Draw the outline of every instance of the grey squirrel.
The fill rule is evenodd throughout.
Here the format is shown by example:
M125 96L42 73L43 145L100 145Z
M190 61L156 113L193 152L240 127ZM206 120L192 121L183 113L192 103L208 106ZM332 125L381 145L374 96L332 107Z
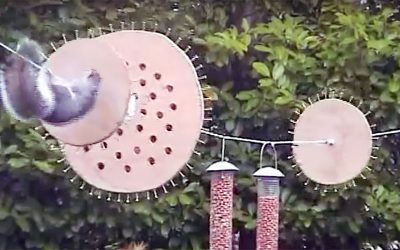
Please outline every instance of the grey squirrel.
M0 89L3 105L7 111L17 119L23 121L28 121L32 119L39 119L57 125L68 123L83 116L89 112L95 103L101 79L100 75L94 70L87 72L81 77L77 76L77 78L71 81L67 81L54 75L47 69L38 65L44 64L45 58L40 46L34 41L27 39L23 39L18 45L16 50L17 54L13 54L7 58L4 72L0 71Z

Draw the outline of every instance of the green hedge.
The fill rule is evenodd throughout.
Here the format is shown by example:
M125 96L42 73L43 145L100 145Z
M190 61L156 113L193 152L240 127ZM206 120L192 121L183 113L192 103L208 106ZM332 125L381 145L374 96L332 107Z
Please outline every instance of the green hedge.
M321 1L293 1L288 3L276 1L179 1L104 1L59 0L41 1L0 1L0 40L10 44L25 35L40 41L50 50L48 41L60 39L62 31L72 35L75 29L82 31L94 26L113 24L116 28L121 20L158 21L163 27L172 26L179 35L191 35L197 51L204 59L210 83L219 97L214 114L218 131L247 137L267 139L288 139L289 117L300 102L329 88L364 100L364 110L371 110L370 122L377 124L375 130L379 131L399 127L400 81L399 58L400 24L396 21L391 21L392 9L373 9L373 14L357 6L330 2L319 5ZM31 125L17 123L2 112L0 124L1 138L0 173L0 249L101 249L115 242L142 240L149 243L151 249L206 249L208 234L208 180L203 170L218 156L220 142L209 138L205 147L200 148L205 154L200 158L194 157L192 164L197 167L190 177L190 184L176 189L157 200L121 205L91 198L68 181L61 172L62 166L56 163L60 156L57 152L51 151ZM370 164L372 171L366 174L368 179L356 178L357 187L326 192L311 183L305 186L305 176L297 177L287 158L290 154L290 147L279 147L280 168L287 174L283 182L280 233L282 249L297 249L301 246L308 249L359 249L367 242L384 246L400 236L400 199L399 195L398 146L400 137L393 136L378 142L382 147L373 154L380 157ZM254 145L228 142L227 146L229 159L241 168L235 191L234 229L241 231L241 245L243 249L253 249L256 212L256 196L252 174L257 166L259 148ZM272 164L272 158L266 156L264 164Z

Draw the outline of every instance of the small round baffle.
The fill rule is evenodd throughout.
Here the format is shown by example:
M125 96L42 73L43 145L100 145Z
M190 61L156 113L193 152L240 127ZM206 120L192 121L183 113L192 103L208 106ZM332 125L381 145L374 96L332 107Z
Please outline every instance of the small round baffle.
M295 160L305 175L315 182L323 184L338 184L346 182L358 176L367 165L371 154L372 146L372 133L367 120L364 115L358 108L347 102L337 99L326 99L317 102L306 108L297 121L294 132L294 141L330 140L329 144L308 144L294 145L293 149Z
M86 115L67 124L59 125L51 124L43 122L43 124L50 134L62 142L66 144L81 146L99 142L110 136L121 124L125 116L129 100L129 93L130 81L126 66L122 60L113 52L109 46L99 40L87 39L78 39L67 43L50 55L49 59L45 64L53 74L65 80L71 80L79 78L89 71L94 70L100 75L101 79L99 88L94 106Z

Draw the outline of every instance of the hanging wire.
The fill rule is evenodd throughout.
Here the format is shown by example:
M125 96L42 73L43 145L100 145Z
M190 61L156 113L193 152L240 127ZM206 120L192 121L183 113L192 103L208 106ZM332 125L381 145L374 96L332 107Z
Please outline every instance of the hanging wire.
M263 144L262 145L262 146L260 150L260 157L259 164L259 168L262 168L263 167L262 163L263 165L263 156L265 148L265 147L269 144L265 143Z
M225 138L222 138L221 154L221 161L224 161L225 155L225 142L226 142Z

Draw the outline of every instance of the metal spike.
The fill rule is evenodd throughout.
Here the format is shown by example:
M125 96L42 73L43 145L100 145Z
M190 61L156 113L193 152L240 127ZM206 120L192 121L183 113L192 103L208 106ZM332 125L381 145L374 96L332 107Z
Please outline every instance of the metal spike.
M205 100L203 101L213 101L212 98L207 97L203 99Z
M197 71L203 68L203 66L204 65L200 64L194 69Z
M179 44L182 40L181 36L180 38L179 36L175 42L176 45L180 45Z
M304 172L300 171L295 175L298 177L303 174L303 173Z
M193 166L192 166L188 163L186 163L186 167L190 170L193 170Z
M303 101L301 104L304 110L305 108L306 110L307 106Z
M78 175L76 175L70 179L70 182L73 183L78 177Z
M366 176L361 173L360 175L362 179L367 179Z
M94 38L95 36L93 29L88 29L88 37L90 38Z
M315 188L314 186L314 191L320 190L319 189L319 184L316 184Z
M163 190L166 195L168 192L168 191L165 185L162 185Z
M150 194L148 190L146 193L146 196L147 200L150 200Z
M184 52L187 53L191 50L191 46L189 45L185 48Z
M86 184L87 183L83 181L79 188L81 190L83 190L85 188Z
M79 30L75 30L75 39L79 39Z
M71 168L73 167L69 166L63 170L63 173L66 173L71 170Z
M116 200L119 204L121 201L121 195L122 194L118 193L117 200Z
M99 199L99 201L102 197L102 192L99 190L98 192L97 199Z
M158 199L158 197L157 190L155 189L153 189L153 193L155 198Z
M289 120L292 124L296 124L296 121L295 121L291 119Z
M353 179L352 182L351 182L353 187L356 187L357 186L355 181Z
M111 24L109 24L109 28L111 33L114 32L113 25Z
M191 59L191 62L193 62L197 60L198 58L199 60L199 56L198 55L194 55Z
M103 35L103 32L101 27L98 27L98 32L100 36Z
M156 32L158 28L158 23L156 22L154 23L153 32Z
M372 171L372 170L368 165L365 169L370 172Z
M342 99L343 98L344 92L340 92L339 95L339 97L337 98Z
M288 160L290 160L294 158L294 155L289 155L288 158Z
M111 201L111 193L108 193L106 200L106 201L110 202L108 201Z
M372 149L375 150L379 150L379 147L375 146L373 146Z
M197 155L197 156L201 156L201 153L195 150L193 150L193 153Z
M131 23L131 30L135 30L135 23L133 20Z
M171 28L168 28L166 34L164 35L169 36L171 33Z
M201 76L197 79L202 80L206 80L207 78L207 76L205 75Z
M206 142L200 139L199 139L196 141L202 144L206 144Z
M350 96L349 100L347 101L351 103L353 101L354 97L352 96Z
M68 42L65 34L63 32L62 36L64 43L67 43Z
M177 185L173 180L172 178L170 181L170 182L173 187L175 187Z
M57 51L57 49L53 42L50 42L50 44L53 50L56 51Z
M378 157L371 155L370 157L371 159L376 160Z
M317 94L317 100L320 101L321 99L320 100L320 96L321 95Z
M294 132L289 130L288 133L292 135L294 135Z
M60 159L56 161L57 163L61 163L65 161L67 159L63 158L61 159Z
M142 21L142 30L146 30L146 21Z
M138 202L139 200L139 194L137 193L135 193L135 201Z
M296 115L300 115L301 114L299 110L296 109L294 112Z
M125 22L121 21L120 24L120 28L121 30L125 30Z
M378 125L377 124L374 124L370 125L370 128L374 128Z
M129 204L131 202L130 199L130 194L127 194L127 196L125 200L125 203Z
M313 102L312 103L311 98L308 98L308 103L309 101L310 105L314 103Z
M306 186L309 184L310 180L308 178L304 184Z
M333 191L336 193L338 192L338 189L335 187Z
M202 120L207 121L213 121L213 118L205 118Z
M297 164L293 164L292 166L291 164L291 168L296 168L297 166Z
M365 118L366 117L372 113L371 111L366 111L368 112L364 113Z
M361 99L359 103L357 106L358 109L363 103L363 101Z
M93 186L90 190L89 195L92 196L93 196L94 189Z
M43 126L38 126L33 129L36 131L37 131L41 129L42 127Z
M211 107L207 107L209 108L204 108L204 111L212 111L214 109Z

